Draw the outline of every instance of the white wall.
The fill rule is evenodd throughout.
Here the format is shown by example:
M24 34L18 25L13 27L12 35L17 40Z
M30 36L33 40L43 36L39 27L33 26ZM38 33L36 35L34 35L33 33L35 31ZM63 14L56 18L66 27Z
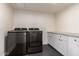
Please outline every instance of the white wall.
M79 4L75 4L77 5L74 5L67 9L58 14L57 13L56 20L56 26L57 32L64 32L75 33L79 33Z
M0 56L3 55L4 55L4 41L7 31L12 29L12 25L11 25L13 21L12 22L13 15L13 11L9 5L7 4L0 4Z
M14 28L17 27L28 27L26 28L33 27L37 27L41 29L42 31L43 29L44 35L43 40L43 44L47 44L47 35L46 37L47 33L45 32L49 31L47 32L51 32L55 31L55 24L54 19L54 15L50 14L43 13L37 12L28 11L22 10L17 10L15 11L14 24Z

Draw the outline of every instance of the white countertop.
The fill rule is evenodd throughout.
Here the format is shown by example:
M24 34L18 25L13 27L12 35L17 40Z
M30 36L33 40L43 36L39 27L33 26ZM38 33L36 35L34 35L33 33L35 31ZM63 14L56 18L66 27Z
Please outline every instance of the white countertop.
M79 39L79 34L77 33L73 33L61 32L47 32L50 33L59 34L63 35L70 36L78 37Z

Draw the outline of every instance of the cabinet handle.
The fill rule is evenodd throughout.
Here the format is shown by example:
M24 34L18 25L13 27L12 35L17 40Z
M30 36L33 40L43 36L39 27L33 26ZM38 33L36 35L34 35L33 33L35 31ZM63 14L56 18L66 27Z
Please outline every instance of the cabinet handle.
M60 39L58 39L61 41L64 41Z
M78 40L74 39L75 42Z

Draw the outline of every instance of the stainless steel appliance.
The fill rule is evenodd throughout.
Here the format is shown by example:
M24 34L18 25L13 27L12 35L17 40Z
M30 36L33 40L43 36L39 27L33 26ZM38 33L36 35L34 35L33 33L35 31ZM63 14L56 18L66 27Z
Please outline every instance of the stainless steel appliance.
M30 53L37 53L37 52L42 52L42 31L39 30L29 30L28 31L24 29L24 30L13 30L8 32L8 34L7 37L9 37L6 39L6 44L5 47L6 47L6 52L9 53L8 55L14 55L14 56L20 55L21 56L21 55L25 55ZM10 45L10 42L12 45ZM9 47L7 47L8 45ZM13 41L12 41L13 40ZM12 43L11 42L12 42Z

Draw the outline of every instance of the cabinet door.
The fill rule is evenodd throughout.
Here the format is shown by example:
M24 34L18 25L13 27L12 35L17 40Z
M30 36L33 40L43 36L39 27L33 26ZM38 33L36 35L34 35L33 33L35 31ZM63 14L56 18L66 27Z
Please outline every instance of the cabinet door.
M56 44L56 40L55 42L56 38L56 34L53 34L49 33L48 36L48 42L51 46L55 48Z
M51 42L52 40L52 46L55 48L57 48L57 34L53 34L52 38Z
M70 37L69 41L69 45L68 54L70 56L79 56L79 38L74 37Z
M56 34L55 34L54 38L55 36L54 43L55 45L54 46L57 51L59 49L58 44L59 46L59 41L58 40L60 37L60 35Z
M59 52L64 55L67 55L68 49L67 50L68 46L68 37L63 35L60 35L57 42L58 46L57 44L58 50Z
M48 44L50 44L51 46L52 41L51 43L52 39L52 34L50 33L48 33L48 38L47 36L48 40Z
M48 43L58 51L62 54L64 55L68 55L68 41L69 37L64 35L56 34L51 34L51 36L49 36Z

